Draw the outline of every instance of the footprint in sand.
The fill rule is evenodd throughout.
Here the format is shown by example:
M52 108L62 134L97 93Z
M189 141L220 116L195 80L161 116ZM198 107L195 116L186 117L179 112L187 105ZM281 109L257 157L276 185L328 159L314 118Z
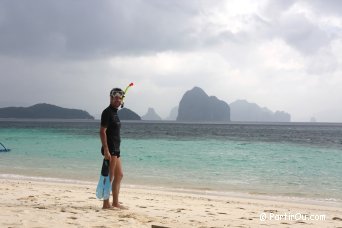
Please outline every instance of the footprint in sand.
M75 220L79 218L76 217L72 216L67 218L71 219Z
M189 220L190 222L195 223L199 223L199 221L195 220Z
M25 201L37 201L38 200L35 196L31 195L27 197L16 198L18 199L16 200Z
M332 220L338 221L342 221L342 218L337 217L333 217Z
M222 212L218 212L218 214L228 215L226 214L228 213Z
M306 224L306 222L300 221L296 221L296 223Z
M178 212L182 212L182 211L187 209L182 208L178 208L177 210L177 214Z
M279 212L277 211L279 210L274 210L270 209L268 210L264 210L264 212L273 213Z
M170 228L168 227L157 225L152 225L151 228Z
M254 220L251 218L242 217L238 219L249 220Z
M122 214L124 215L119 215L120 218L134 218L136 217L132 214Z

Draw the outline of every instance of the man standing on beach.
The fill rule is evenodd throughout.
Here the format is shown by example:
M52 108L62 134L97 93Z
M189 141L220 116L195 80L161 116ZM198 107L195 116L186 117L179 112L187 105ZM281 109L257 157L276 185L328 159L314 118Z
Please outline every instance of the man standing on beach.
M109 170L110 180L112 184L113 203L114 204L110 205L109 199L103 201L103 209L108 209L113 207L122 209L126 209L119 202L119 198L120 186L123 175L122 165L120 157L120 144L121 140L120 133L121 124L118 115L118 109L121 105L123 101L124 95L124 91L119 88L113 88L110 93L110 105L102 112L101 119L100 135L102 146L101 151L105 158L110 161L110 166Z

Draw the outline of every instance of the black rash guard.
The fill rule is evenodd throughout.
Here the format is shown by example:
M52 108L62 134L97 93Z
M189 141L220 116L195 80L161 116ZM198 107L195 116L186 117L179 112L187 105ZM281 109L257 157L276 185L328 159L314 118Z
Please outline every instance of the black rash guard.
M120 141L121 143L120 131L121 125L120 120L117 111L119 110L111 106L109 106L102 112L101 119L101 127L107 128L106 131L106 135L108 148L111 155L115 156L120 157ZM102 146L101 151L104 155L104 151Z

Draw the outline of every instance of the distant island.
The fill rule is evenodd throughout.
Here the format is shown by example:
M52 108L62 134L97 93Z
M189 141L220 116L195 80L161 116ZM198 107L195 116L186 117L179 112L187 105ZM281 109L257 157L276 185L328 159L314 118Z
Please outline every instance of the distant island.
M255 103L251 103L245 100L238 100L229 104L221 100L214 96L208 96L202 88L196 87L185 92L178 105L178 106L172 108L169 115L165 120L171 121L188 122L228 122L232 121L251 122L291 122L291 115L284 111L276 111L274 112L265 107L261 107ZM77 109L62 108L51 104L42 103L27 107L12 107L0 108L0 118L33 119L86 119L91 120L95 118L88 113L89 112ZM142 116L127 108L123 108L118 111L119 118L122 120L162 120L162 119L153 108L149 108L146 114ZM315 123L316 119L313 116L310 121Z
M279 111L273 112L267 108L263 108L258 105L254 103L251 103L245 100L238 100L230 104L231 110L231 120L234 121L240 121L261 122L290 122L291 120L291 116L290 114L283 111Z
M156 113L156 112L153 108L149 108L146 114L141 117L142 120L155 120L159 121L163 119Z
M276 111L274 112L265 107L261 107L255 103L251 103L245 100L238 100L228 105L227 103L213 96L208 96L204 91L204 90L198 87L194 87L194 88L186 92L179 103L178 110L177 112L177 107L173 108L170 113L170 119L174 118L178 121L201 122L209 122L213 121L226 122L232 121L255 122L291 122L291 115L284 111Z
M177 119L178 113L178 106L177 106L173 108L172 108L170 112L168 118L167 116L166 120L175 121Z
M87 112L82 110L76 109L72 109L59 107L51 104L42 103L38 104L28 107L10 107L0 108L0 118L7 118L30 119L86 119L91 120L95 118Z
M177 121L181 121L202 122L211 121L230 122L230 108L228 104L214 96L208 96L204 91L204 90L198 87L194 87L193 89L186 92L183 96L179 104L178 112Z
M119 110L118 113L120 120L141 120L141 117L137 114L131 110L127 108L123 108Z

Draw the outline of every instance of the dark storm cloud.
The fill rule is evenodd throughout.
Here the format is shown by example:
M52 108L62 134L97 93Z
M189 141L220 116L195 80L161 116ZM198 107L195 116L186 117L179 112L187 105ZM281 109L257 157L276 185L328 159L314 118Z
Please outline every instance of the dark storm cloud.
M301 15L294 15L290 18L284 18L278 21L274 26L272 30L278 35L284 39L288 44L294 47L302 53L309 55L317 52L321 48L327 46L330 42L332 37L331 37L316 24L314 24Z
M5 0L0 2L0 51L1 55L28 56L78 56L89 57L105 55L136 54L147 52L170 50L178 50L192 47L197 44L197 39L193 24L200 9L191 1L149 1L129 0L125 1L113 0L94 1L90 0L76 0L72 1L64 0L39 0L27 1Z
M303 13L289 12L296 3L300 3L300 1L295 1L290 0L286 1L268 1L261 13L262 19L256 20L255 28L258 26L262 28L257 32L260 36L264 36L264 39L268 39L277 38L281 39L304 55L313 55L323 47L328 47L331 41L336 37L321 28L317 22L310 19ZM325 5L326 1L312 1L316 3L308 7L312 10L319 11L319 5L321 4ZM302 3L310 4L311 1L302 1ZM254 16L257 18L260 16Z
M91 0L61 0L57 1L45 0L20 1L15 0L2 0L0 4L0 55L13 56L80 58L92 58L123 55L143 55L166 51L185 51L227 42L236 43L242 43L254 40L256 36L265 39L280 38L304 54L313 54L322 47L330 43L331 37L316 24L308 20L303 14L285 14L297 1L290 0L278 1L268 1L260 15L255 14L248 16L246 20L253 24L254 31L245 31L234 33L228 29L217 33L213 31L207 31L206 28L211 25L204 16L206 11L212 5L217 6L225 2L220 0L210 1L151 0L147 1L141 0L103 0L99 1ZM341 1L303 1L316 11L320 8L327 12L333 11L341 8Z

